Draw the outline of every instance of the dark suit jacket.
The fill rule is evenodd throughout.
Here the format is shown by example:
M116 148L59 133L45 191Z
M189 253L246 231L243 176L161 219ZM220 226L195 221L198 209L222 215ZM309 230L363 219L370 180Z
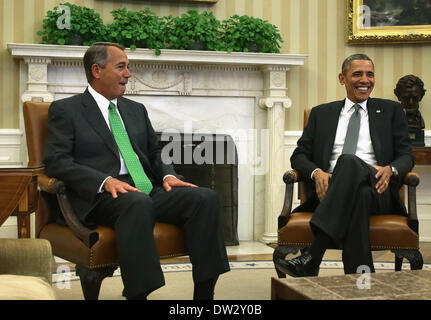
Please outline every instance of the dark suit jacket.
M104 179L108 176L117 177L120 169L119 151L113 136L91 94L87 90L83 93L65 99L54 101L50 106L47 125L48 134L44 151L43 160L47 175L64 181L69 199L74 210L82 222L99 200L101 195L98 191ZM122 97L117 100L117 105L133 147L141 162L144 169L154 186L161 185L163 176L167 174L176 174L172 166L164 164L161 159L161 150L156 136L149 119L146 108L141 104Z
M407 120L400 104L390 100L369 98L367 105L369 120L370 135L378 166L384 166L388 165L396 167L399 173L398 177L391 178L390 190L396 202L399 212L405 215L405 207L401 203L398 192L399 187L406 173L410 171L414 165L415 156L412 151L408 133ZM316 194L315 185L311 178L312 173L317 167L327 172L334 142L340 113L346 100L342 100L316 106L312 109L307 125L291 157L291 168L298 170L302 180L306 182L307 201L294 211L314 211L319 202Z

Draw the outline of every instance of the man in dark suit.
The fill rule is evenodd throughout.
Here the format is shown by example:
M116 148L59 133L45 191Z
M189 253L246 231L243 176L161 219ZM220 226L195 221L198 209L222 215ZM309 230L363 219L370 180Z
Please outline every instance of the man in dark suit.
M307 201L293 211L315 211L310 223L315 239L308 251L293 259L276 261L276 267L283 272L295 277L317 275L322 258L327 248L333 246L343 249L344 273L356 273L359 267L364 270L374 271L369 238L369 217L373 214L397 213L406 216L406 210L399 196L399 188L404 176L414 165L414 156L412 152L405 115L400 104L389 100L369 98L374 86L374 64L368 56L361 54L356 54L347 58L343 63L339 79L340 83L346 87L347 99L321 105L312 109L308 123L291 158L292 168L296 169L306 184Z
M160 221L182 227L193 267L194 299L212 299L215 285L219 275L230 270L219 223L219 205L217 193L209 189L200 188L176 178L173 167L163 163L157 138L144 106L123 97L130 74L128 58L122 46L110 43L96 43L87 50L84 57L84 65L89 86L85 92L65 99L54 101L51 105L47 124L48 132L43 160L48 175L64 181L71 204L81 221L88 226L105 225L115 228L121 273L127 299L146 299L147 295L165 284L153 235L154 223Z

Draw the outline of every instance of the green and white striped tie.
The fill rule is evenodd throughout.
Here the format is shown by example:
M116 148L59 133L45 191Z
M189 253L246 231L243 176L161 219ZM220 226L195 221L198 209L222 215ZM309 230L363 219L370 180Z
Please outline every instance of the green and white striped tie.
M123 124L116 110L116 106L111 102L109 106L109 120L111 128L113 134L130 175L135 183L135 187L144 193L149 194L153 188L152 184L145 172L138 158L135 153Z

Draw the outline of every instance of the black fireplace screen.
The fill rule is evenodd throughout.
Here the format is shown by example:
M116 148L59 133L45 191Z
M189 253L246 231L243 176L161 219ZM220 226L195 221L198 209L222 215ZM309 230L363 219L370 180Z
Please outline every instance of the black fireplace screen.
M226 245L239 245L237 229L238 221L238 159L235 144L233 140L229 135L217 134L185 134L157 133L162 149L162 155L163 161L170 161L174 166L176 172L184 177L186 181L193 183L201 187L206 187L215 191L219 196L221 207L221 217L222 229Z

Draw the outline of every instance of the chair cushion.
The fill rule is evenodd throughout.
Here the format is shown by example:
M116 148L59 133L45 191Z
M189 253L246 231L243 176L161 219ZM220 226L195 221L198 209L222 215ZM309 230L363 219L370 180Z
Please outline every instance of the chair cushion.
M379 215L370 217L370 239L372 250L387 249L419 249L419 235L409 228L406 217L399 215ZM292 214L287 224L278 231L278 245L284 245L302 247L307 247L312 244L314 237L309 223L312 216L312 212L297 212Z
M111 228L100 226L95 229L99 234L99 240L89 249L82 241L78 239L68 227L54 223L51 223L44 226L39 236L50 241L54 255L71 262L87 268L97 268L118 265L118 261L115 238L115 233Z
M154 230L154 236L156 244L160 258L165 258L177 256L187 255L188 253L183 234L181 229L171 224L161 223L156 223Z
M278 230L278 245L285 245L301 247L307 247L311 245L314 239L314 237L311 229L309 223L313 213L311 212L298 212L291 215L286 225Z
M17 275L5 274L0 276L0 300L55 300L56 298L53 290L51 286L46 282L38 277Z
M90 249L72 233L69 227L54 223L46 225L42 230L39 237L50 241L54 255L71 262L89 268L97 268L118 265L117 251L115 233L113 229L104 226L100 226L95 229L99 234L99 239ZM154 235L160 258L174 257L173 256L187 255L187 251L183 235L181 229L173 225L162 223L156 223L154 230Z
M408 221L407 217L399 215L379 215L370 217L370 238L372 249L419 249L419 235L408 226Z

